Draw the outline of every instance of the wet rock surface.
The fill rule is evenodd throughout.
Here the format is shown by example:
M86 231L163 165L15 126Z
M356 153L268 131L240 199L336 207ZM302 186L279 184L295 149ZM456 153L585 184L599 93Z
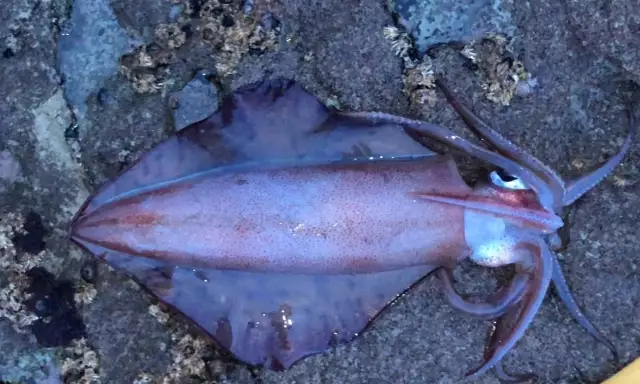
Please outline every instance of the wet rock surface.
M637 48L640 44L640 15L637 11L638 3L622 1L606 2L590 2L566 1L569 25L573 27L576 34L585 47L593 51L594 55L607 57L628 72L635 81L640 81L640 52Z
M176 130L180 130L193 123L204 119L216 111L218 107L218 91L216 85L211 81L215 78L212 74L206 71L200 71L182 90L172 95L171 104L173 110L174 125Z
M415 0L396 0L394 4L394 10L398 16L398 20L412 35L415 40L417 49L422 53L435 46L449 43L453 41L464 42L479 38L486 34L493 33L499 33L512 36L516 29L511 13L514 7L514 2L507 0L469 0L454 2L446 0L427 1Z
M110 383L157 382L294 383L351 382L455 383L480 362L489 322L460 314L448 305L431 277L385 311L362 336L350 344L303 361L284 373L248 369L222 355L179 316L163 309L130 279L102 264L86 267L90 257L68 241L68 223L91 191L112 177L168 134L215 108L218 95L245 84L276 76L292 77L320 98L348 110L379 110L432 121L467 136L461 122L438 91L432 105L403 93L407 62L396 56L383 28L395 25L393 13L378 2L283 0L278 2L202 1L50 1L8 0L0 4L0 166L0 380L45 382L99 382ZM436 8L429 28L408 28L419 46L476 36L490 26L514 38L507 49L538 82L527 96L508 95L508 105L492 101L486 88L489 70L508 77L512 66L485 65L495 50L479 44L462 54L464 43L430 50L431 66L505 135L569 178L585 173L616 151L626 131L623 91L630 88L627 79L638 80L637 23L632 0L619 1L603 8L602 2L592 0L561 5L552 1L508 2L472 1L479 22L470 27L454 12L459 2L396 2L398 13ZM612 176L578 202L570 224L571 244L561 255L564 271L581 307L619 349L623 364L639 356L640 240L636 222L640 204L640 149L635 142L627 159ZM540 383L600 382L617 370L608 352L575 324L551 289L531 328L504 362L509 372L536 372ZM461 291L474 296L491 292L509 277L509 272L487 270L463 263L454 273ZM60 323L60 336L46 341L33 327ZM475 382L496 383L492 372ZM212 76L208 83L198 74L205 70ZM425 30L445 32L430 36Z

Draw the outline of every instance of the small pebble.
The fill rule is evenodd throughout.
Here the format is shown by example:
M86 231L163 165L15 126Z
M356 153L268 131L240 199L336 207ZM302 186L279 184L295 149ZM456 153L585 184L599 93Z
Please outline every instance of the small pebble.
M82 279L89 283L94 283L97 275L97 264L94 260L88 259L90 260L85 261L81 267L80 272Z
M169 19L174 22L177 21L177 20L184 9L184 6L182 5L175 5L171 7L169 15Z
M111 99L111 96L109 92L105 88L101 88L98 92L96 96L99 105L104 105L108 104Z
M245 0L243 4L242 10L245 15L249 15L251 14L253 10L254 2L253 0Z
M273 14L269 13L265 13L262 17L261 21L261 25L267 30L274 30L276 29L280 26L280 22Z

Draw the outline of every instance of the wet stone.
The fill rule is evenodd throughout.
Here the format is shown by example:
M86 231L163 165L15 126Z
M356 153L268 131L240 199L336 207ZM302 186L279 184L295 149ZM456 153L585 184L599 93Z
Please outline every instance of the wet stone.
M467 42L479 38L488 33L502 34L512 36L516 28L512 19L508 0L464 0L455 2L444 0L423 1L419 0L396 0L394 9L399 18L399 22L405 27L415 40L418 51L422 53L435 46L455 42Z
M172 95L173 103L173 113L175 129L178 131L190 125L207 117L216 111L218 107L218 90L214 84L210 80L212 76L210 72L204 70L198 72L194 78L180 91Z

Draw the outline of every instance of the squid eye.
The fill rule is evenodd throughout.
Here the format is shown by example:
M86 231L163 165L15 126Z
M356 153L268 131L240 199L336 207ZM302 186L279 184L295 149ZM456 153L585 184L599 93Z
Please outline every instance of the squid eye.
M492 183L497 186L503 188L513 190L525 190L529 189L522 180L515 176L508 174L502 170L498 171L494 171L490 173L490 178Z

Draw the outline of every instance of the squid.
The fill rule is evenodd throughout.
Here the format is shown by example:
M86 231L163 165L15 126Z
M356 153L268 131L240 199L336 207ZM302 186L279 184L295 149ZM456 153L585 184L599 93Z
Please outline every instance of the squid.
M438 277L445 295L456 309L484 318L494 319L495 324L480 366L467 374L476 377L493 368L501 379L518 379L502 371L500 360L516 345L535 316L551 283L577 323L615 353L615 347L584 315L570 291L559 262L546 240L553 240L562 226L561 211L609 175L628 151L637 129L631 112L629 133L619 152L598 169L569 183L540 161L500 135L464 105L439 78L439 88L472 131L484 140L484 146L475 144L438 125L379 112L343 112L328 107L292 79L277 78L243 86L224 98L216 113L173 134L146 153L120 175L97 190L78 211L71 224L70 239L97 258L122 271L206 333L218 347L244 363L282 371L308 356L324 352L359 336L387 306L431 274ZM470 302L455 291L451 270L464 258L485 267L517 266L514 279L482 302ZM451 152L462 152L494 168L488 180L469 187L460 174ZM430 151L430 143L440 143L452 150L441 153Z

